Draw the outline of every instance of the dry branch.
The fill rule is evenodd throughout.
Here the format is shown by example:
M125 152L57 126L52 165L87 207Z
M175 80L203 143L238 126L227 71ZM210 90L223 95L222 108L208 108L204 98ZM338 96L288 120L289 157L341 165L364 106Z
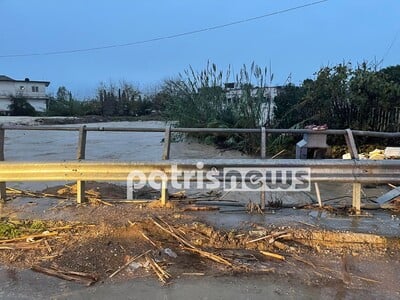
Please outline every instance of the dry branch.
M139 231L144 238L154 246L154 247L159 248L155 243L155 242L152 241L143 231Z
M143 256L150 252L152 250L149 250L139 255L134 257L131 259L126 263L110 275L109 278L111 278L113 277L119 273L123 270L133 262Z
M103 204L107 206L115 206L112 203L108 202L105 201L100 199L101 198L96 198L88 197L89 201L92 201L97 202Z
M260 250L260 253L268 257L274 258L280 260L284 261L285 259L285 257L281 255L274 253L266 251L264 251Z
M17 195L33 197L35 198L48 197L60 199L66 199L68 198L59 195L51 194L46 193L29 191L21 190L9 187L7 187L7 190L9 194L13 195Z
M190 205L192 206L187 206L182 210L185 211L212 211L219 210L219 207L217 206L202 206Z
M195 248L185 247L182 248L184 249L196 253L203 257L207 258L214 261L231 267L233 266L231 262L228 261L220 256L217 255L210 252L209 252Z
M151 219L155 225L164 231L171 235L184 245L190 248L196 248L185 239L179 235L174 232L171 226L167 224L167 225L169 228L169 230L165 228L156 221L153 219ZM162 222L166 223L165 221Z
M33 266L30 268L34 271L42 273L48 275L57 277L65 280L79 282L77 283L82 283L88 285L88 286L98 281L97 277L91 274L81 272L67 271L58 270L54 268L46 268L38 266Z
M184 245L185 245L184 249L191 251L200 255L201 256L222 264L232 267L232 263L221 257L217 255L207 251L201 250L197 248L194 246L183 237L178 234L174 230L169 224L162 220L161 221L168 226L169 230L165 228L152 218L153 223L161 229L177 239L180 242Z
M171 277L171 275L160 267L153 258L146 254L146 260L149 264L157 276L160 280L162 282L165 284Z
M32 239L43 238L58 235L58 232L54 231L54 232L45 233L32 235L28 235L16 238L3 240L0 240L0 244L7 243L15 242L17 241L21 241L29 239Z
M285 231L281 231L279 232L273 233L262 237L251 240L246 242L246 244L248 244L256 242L267 239L275 239L273 240L280 238L282 236L287 234L289 232Z

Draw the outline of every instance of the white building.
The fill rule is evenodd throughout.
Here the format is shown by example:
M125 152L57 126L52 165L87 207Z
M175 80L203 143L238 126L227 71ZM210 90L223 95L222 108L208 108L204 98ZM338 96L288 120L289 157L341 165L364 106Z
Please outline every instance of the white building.
M51 83L47 81L32 81L27 78L24 80L16 80L4 75L0 75L0 114L8 114L9 110L9 106L11 102L12 97L23 97L34 107L37 112L42 112L46 111L49 98L46 94L46 88Z
M262 104L262 108L263 114L262 118L260 121L260 125L265 125L269 121L273 120L273 112L275 105L274 99L278 94L282 88L279 86L266 86L262 88L258 87L251 87L251 96L256 96L261 88L263 92L263 96L265 99L265 103ZM225 89L226 97L228 102L234 101L236 99L241 97L244 91L233 83L225 83Z

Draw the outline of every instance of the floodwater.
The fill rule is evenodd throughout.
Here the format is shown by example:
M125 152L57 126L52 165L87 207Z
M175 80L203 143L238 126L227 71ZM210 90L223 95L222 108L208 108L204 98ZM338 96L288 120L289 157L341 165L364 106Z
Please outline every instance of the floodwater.
M267 299L398 299L399 294L369 289L351 288L341 282L325 285L311 284L305 284L289 277L282 277L270 275L250 276L241 275L240 277L231 276L227 277L182 277L171 285L161 286L159 282L153 279L138 279L122 282L106 282L87 287L30 271L19 271L12 269L0 269L0 299L158 299L162 300L183 299L203 300L214 299L244 299L248 300Z
M86 161L157 161L161 160L164 145L163 141L164 133L156 132L87 132ZM78 140L78 131L42 131L6 130L5 139L5 161L25 161L36 162L67 161L76 160ZM179 142L182 138L173 133L172 138L178 141L171 144L171 159L200 158L227 158L242 157L242 153L235 151L220 151L211 146L194 142ZM135 122L113 122L84 124L88 127L107 127L162 128L166 126L165 122L156 121L137 121ZM66 184L63 182L51 183L31 182L25 183L10 183L14 187L24 189L41 190L50 185ZM57 127L79 127L83 124L72 124L70 125L53 125ZM29 124L29 118L17 119L24 124ZM4 121L4 116L0 121Z
M164 133L152 132L87 132L86 160L129 161L153 161L160 160L162 154ZM5 153L5 159L13 161L53 161L72 160L76 159L78 139L78 132L74 131L42 131L6 130ZM223 153L211 146L195 143L172 143L171 150L171 158L208 158L229 157L240 157L241 153L234 151L227 151ZM166 126L165 122L153 121L136 122L119 122L97 123L85 124L89 127L105 127L162 128ZM82 125L72 124L70 125L58 125L53 127L79 127ZM179 138L173 135L172 138Z

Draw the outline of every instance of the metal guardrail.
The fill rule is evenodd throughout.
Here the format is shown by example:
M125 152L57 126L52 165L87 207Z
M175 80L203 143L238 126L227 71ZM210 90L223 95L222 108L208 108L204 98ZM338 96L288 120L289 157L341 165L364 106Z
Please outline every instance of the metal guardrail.
M165 170L167 175L172 162L185 170L197 170L196 165L197 161L189 160L179 160L167 161L170 157L171 133L178 133L247 134L260 134L261 159L234 159L202 160L205 171L214 168L238 167L263 168L308 167L311 171L311 181L316 182L346 182L353 183L353 206L359 214L361 198L360 191L362 183L375 183L400 182L400 161L373 161L359 160L354 136L366 136L386 138L400 138L400 132L353 131L349 129L341 130L325 130L317 131L305 129L268 129L263 127L250 129L236 128L173 128L169 126L162 128L88 127L84 125L79 127L55 126L0 126L0 199L6 199L6 181L44 181L77 180L77 203L83 202L85 194L85 180L108 180L125 181L132 170L139 170L145 173L157 170ZM161 162L139 162L121 163L99 162L84 162L86 149L86 141L87 133L96 131L113 132L165 132L164 147ZM77 152L77 161L47 163L49 162L4 162L4 139L6 130L73 131L79 132ZM287 159L267 160L266 156L267 136L271 134L284 134L297 135L306 133L311 134L344 135L352 160L309 160ZM163 183L161 202L165 202L167 185ZM261 193L261 206L265 207L265 194Z
M92 162L78 161L56 162L0 162L0 180L5 181L74 181L78 180L119 181L126 181L130 172L134 170L139 171L148 176L151 172L159 170L166 174L169 180L173 174L172 165L176 165L180 171L198 171L197 160L179 160L159 161L157 162ZM391 161L345 160L334 159L324 160L278 159L206 159L201 161L203 164L202 171L221 170L228 168L268 169L275 168L310 168L311 182L334 182L351 183L355 182L362 183L384 183L389 182L400 183L400 161L396 160ZM176 178L180 181L186 180L182 174ZM216 178L223 180L221 176Z

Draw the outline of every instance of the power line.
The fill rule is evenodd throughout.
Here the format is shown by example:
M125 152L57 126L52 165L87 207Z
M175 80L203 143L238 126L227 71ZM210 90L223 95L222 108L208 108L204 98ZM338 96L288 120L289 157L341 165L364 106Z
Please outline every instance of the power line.
M119 44L114 44L96 47L66 50L44 52L30 53L14 54L0 55L0 58L27 57L36 56L45 56L65 54L69 54L81 52L87 52L107 49L123 47L138 45L149 43L191 35L195 34L219 29L231 26L249 22L268 17L289 12L311 6L313 6L330 0L321 0L298 6L265 14L259 16L253 17L219 25L213 26L191 31L170 35L158 37L150 39Z
M386 50L386 51L382 58L377 65L380 65L386 58L390 52L396 41L400 32L400 27L395 34L394 38L393 39L390 44Z

